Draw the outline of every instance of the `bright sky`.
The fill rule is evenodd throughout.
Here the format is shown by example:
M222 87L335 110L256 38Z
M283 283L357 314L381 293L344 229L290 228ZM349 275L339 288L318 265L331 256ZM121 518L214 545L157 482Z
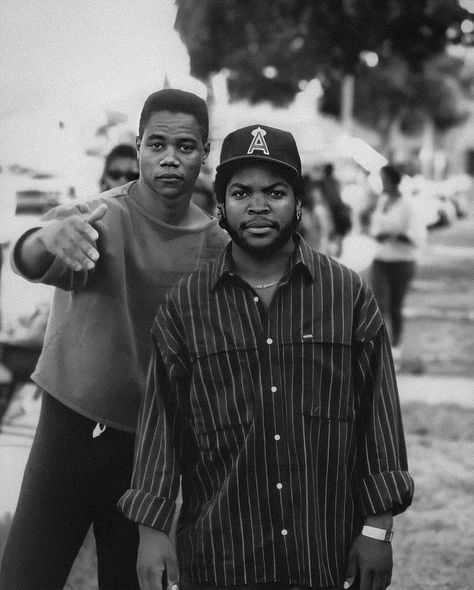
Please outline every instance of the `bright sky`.
M87 139L83 137L105 121L106 109L121 111L129 115L130 128L135 132L141 105L148 94L161 87L166 71L172 84L203 94L203 86L189 78L189 59L185 48L173 28L176 8L173 0L51 0L3 0L0 30L0 166L13 163L50 168L59 151L66 152ZM58 120L63 120L68 133L59 133Z
M134 140L142 103L150 93L162 87L165 73L173 86L193 91L205 98L205 86L189 76L189 56L173 27L176 11L174 0L7 0L3 0L0 27L0 163L4 170L14 164L58 175L58 185L54 190L65 191L74 185L79 196L89 196L95 192L103 164L103 158L86 155L86 151L105 155L117 142ZM259 122L287 128L295 134L303 157L314 158L314 145L330 156L326 143L338 133L339 125L318 118L314 107L321 88L310 86L297 98L291 111L262 105L251 107L227 103L224 76L215 78L215 90L218 100L211 120L220 124L212 130L213 142L210 162L216 164L223 135L235 127ZM24 179L3 173L0 177L0 211L14 208L14 194ZM126 124L110 129L108 137L96 134L97 128L107 122L107 111L119 111L129 116ZM50 179L42 189L52 190ZM32 188L30 180L26 179L27 188ZM310 122L314 128L308 133Z

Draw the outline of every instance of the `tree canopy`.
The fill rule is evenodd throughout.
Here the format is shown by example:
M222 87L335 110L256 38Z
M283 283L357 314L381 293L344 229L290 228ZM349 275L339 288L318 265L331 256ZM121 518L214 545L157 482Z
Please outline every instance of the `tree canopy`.
M317 0L176 0L178 11L175 25L189 51L192 75L205 81L213 74L225 69L229 72L228 89L232 99L246 99L252 102L269 101L276 105L286 105L292 101L302 81L318 78L329 86L346 74L361 74L360 55L364 52L372 52L381 58L381 63L400 62L415 76L421 74L426 63L443 52L447 43L461 40L461 22L470 16L455 0Z

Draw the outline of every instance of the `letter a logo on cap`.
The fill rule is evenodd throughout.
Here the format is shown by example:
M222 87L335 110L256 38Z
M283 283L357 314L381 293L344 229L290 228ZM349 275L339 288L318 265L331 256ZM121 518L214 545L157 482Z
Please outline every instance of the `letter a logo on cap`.
M257 128L251 131L252 136L253 134L253 139L250 145L247 154L253 154L253 152L257 150L262 151L265 155L269 155L269 151L264 136L266 135L266 131L258 126Z

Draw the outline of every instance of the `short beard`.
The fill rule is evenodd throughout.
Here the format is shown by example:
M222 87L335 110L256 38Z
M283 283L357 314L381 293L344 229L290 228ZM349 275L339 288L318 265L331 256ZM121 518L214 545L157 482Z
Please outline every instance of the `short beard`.
M274 241L267 245L261 247L250 244L243 234L241 227L237 229L231 227L223 214L220 220L219 225L228 232L233 242L243 250L252 256L262 259L270 258L284 247L296 231L300 221L296 211L291 222L282 228L277 223L278 234Z

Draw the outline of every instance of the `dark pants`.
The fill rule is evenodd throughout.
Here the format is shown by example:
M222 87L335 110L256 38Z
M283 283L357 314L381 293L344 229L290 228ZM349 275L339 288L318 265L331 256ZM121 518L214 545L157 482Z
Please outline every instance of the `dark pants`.
M129 486L133 461L134 435L108 428L97 438L91 437L95 423L64 406L48 394L44 392L42 409L36 434L25 471L19 499L11 530L6 544L0 577L0 590L59 590L63 588L73 563L88 530L92 524L97 546L99 589L104 590L134 590L139 588L136 572L136 559L139 539L137 526L122 515L116 505L119 498Z
M398 347L401 339L403 323L402 310L404 299L415 272L415 263L412 261L390 261L374 260L372 266L371 281L373 290L379 306L385 319L389 321L390 327L391 344Z

